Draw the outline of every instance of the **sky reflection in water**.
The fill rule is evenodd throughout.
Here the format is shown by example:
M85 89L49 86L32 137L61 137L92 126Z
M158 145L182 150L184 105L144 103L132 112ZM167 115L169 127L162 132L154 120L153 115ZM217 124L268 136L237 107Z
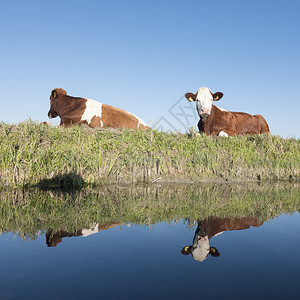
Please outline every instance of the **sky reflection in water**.
M251 218L218 218L214 217L196 222L194 226L189 226L187 221L157 223L151 226L107 224L95 225L83 232L87 237L80 236L83 230L77 230L76 234L65 232L43 232L38 239L24 241L20 238L15 238L11 232L0 236L0 299L28 298L33 299L84 299L100 298L119 299L151 299L155 298L174 299L185 297L225 299L249 299L254 297L258 299L291 299L299 294L299 273L300 261L299 256L300 240L299 236L300 214L295 212L293 215L282 214L277 218L264 222ZM219 255L207 255L212 246ZM88 235L93 229L96 233ZM204 239L204 246L199 245Z
M6 191L0 194L0 299L133 299L181 299L185 297L221 299L294 299L300 291L298 280L300 262L299 255L300 242L298 229L300 224L299 207L299 191L297 183L282 183L265 183L212 185L206 184L176 187L151 186L131 188L110 186L99 189L85 189L65 192L51 189L43 191L36 189Z

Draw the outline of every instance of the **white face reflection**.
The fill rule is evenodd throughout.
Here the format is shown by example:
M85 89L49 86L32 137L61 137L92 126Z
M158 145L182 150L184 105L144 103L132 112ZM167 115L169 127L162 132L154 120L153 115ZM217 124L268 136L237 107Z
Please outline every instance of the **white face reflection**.
M196 100L196 105L198 113L200 117L208 115L210 115L212 107L213 97L213 96L210 90L206 87L203 87L198 90Z
M210 249L208 236L207 235L203 237L199 235L196 235L194 239L192 248L191 253L194 259L201 262L205 260L209 253Z

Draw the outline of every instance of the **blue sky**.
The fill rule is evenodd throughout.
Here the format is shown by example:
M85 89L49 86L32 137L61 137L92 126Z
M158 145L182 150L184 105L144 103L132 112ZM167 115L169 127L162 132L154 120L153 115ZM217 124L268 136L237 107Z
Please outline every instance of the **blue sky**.
M200 87L207 86L214 92L221 91L225 95L216 105L229 110L247 112L251 114L262 114L266 119L273 134L285 137L300 137L300 94L298 90L300 81L300 20L299 15L300 1L270 1L266 0L252 1L163 1L129 1L63 1L19 1L0 1L0 35L1 39L0 56L0 121L7 123L17 123L29 117L35 121L48 121L49 99L51 90L56 87L64 88L70 95L91 98L130 111L143 119L151 126L162 121L183 132L189 126L196 126L197 118L194 114L195 110L181 97L187 92L196 92ZM178 113L183 109L188 117ZM58 124L59 120L53 119L52 124Z

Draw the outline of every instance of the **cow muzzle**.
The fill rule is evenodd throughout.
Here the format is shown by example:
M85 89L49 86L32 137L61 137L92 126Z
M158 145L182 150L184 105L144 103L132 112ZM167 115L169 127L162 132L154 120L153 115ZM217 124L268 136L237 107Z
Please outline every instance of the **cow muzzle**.
M206 116L204 115L208 116L210 112L210 109L201 109L200 115L201 114L202 116Z
M57 117L57 114L50 111L48 113L48 117L51 119Z

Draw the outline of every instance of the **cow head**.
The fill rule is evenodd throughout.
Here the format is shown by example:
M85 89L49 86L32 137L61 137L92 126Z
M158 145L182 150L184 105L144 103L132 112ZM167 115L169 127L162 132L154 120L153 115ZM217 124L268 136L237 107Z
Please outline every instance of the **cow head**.
M186 246L181 250L181 254L186 255L187 255L191 254L194 260L201 262L205 260L210 254L212 257L216 257L220 256L220 254L218 250L214 247L209 247L209 244L208 246L206 242L200 242L199 245L199 247L194 247L193 245L189 246ZM202 247L201 245L202 243Z
M205 260L209 254L214 257L216 257L220 256L220 254L218 250L214 247L210 247L209 242L209 238L200 222L199 224L198 222L198 226L196 230L192 245L183 247L183 248L181 252L184 256L185 255L191 254L193 258L197 261L201 262Z
M206 117L211 114L212 103L213 101L217 101L221 99L223 97L223 93L217 91L214 95L211 91L211 90L206 87L203 87L198 90L196 94L190 93L185 94L185 96L190 102L195 101L196 101L197 110L200 117Z
M51 119L52 118L54 118L58 116L57 109L57 101L59 97L59 95L67 95L67 93L64 89L58 88L54 88L56 89L52 90L50 97L50 109L48 113L48 117Z

